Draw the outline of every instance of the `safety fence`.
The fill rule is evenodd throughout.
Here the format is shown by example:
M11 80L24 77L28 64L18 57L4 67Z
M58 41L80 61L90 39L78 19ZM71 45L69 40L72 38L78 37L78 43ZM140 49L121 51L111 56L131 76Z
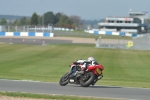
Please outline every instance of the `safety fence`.
M99 48L120 48L124 49L127 48L127 43L128 45L129 40L125 40L115 39L102 39L100 38L96 40L96 47Z
M150 34L140 34L142 35L138 35L138 36L133 38L133 48L132 46L133 49L142 50L150 50Z
M3 31L7 32L14 31L19 32L17 31L22 32L50 32L51 33L53 31L58 31L56 30L63 31L74 31L74 29L66 28L57 27L47 26L6 26L8 27L4 26L3 29ZM0 31L2 31L1 29Z
M127 49L142 50L150 50L150 35L148 34L145 34L141 35L136 36L138 37L133 37L132 40L127 40L113 39L104 39L98 38L96 41L96 47L99 48L116 48Z

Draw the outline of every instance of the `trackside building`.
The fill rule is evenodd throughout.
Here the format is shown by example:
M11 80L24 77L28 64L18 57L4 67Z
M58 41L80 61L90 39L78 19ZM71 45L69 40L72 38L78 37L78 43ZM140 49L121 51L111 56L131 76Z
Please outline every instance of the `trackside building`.
M142 33L146 33L148 30L148 26L149 25L145 24L145 20L148 18L147 13L148 12L135 12L131 10L129 12L129 16L127 17L122 17L110 16L105 18L104 21L105 22L102 22L98 23L99 27L99 31L115 32L120 32L131 33L135 33L139 34Z

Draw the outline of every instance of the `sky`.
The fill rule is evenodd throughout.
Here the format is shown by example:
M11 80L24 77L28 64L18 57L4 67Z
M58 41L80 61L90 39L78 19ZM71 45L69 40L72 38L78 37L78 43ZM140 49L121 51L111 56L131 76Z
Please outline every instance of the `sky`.
M51 11L55 14L59 12L66 14L67 16L71 16L75 15L80 16L81 19L90 20L99 20L108 16L126 16L127 18L129 10L132 9L132 11L148 11L150 14L150 0L0 0L0 15L7 15L26 16L32 16L32 15L35 11L38 15L42 15L47 12Z

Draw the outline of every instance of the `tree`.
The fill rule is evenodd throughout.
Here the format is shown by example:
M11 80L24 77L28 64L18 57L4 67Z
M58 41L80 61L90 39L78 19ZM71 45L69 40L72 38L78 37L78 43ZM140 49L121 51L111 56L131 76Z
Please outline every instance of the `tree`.
M147 30L149 33L150 31L150 18L149 18L145 20L145 23L148 25Z
M145 20L147 23L150 23L150 19L149 18Z
M27 21L26 17L24 17L20 19L20 25L26 25L26 19Z
M29 18L27 19L26 20L26 25L30 25L31 19Z
M54 24L56 19L54 14L52 13L54 12L48 12L44 14L44 25L47 25L52 24L53 25Z
M10 21L7 21L7 25L9 26L14 24L13 23L12 20L8 20Z
M38 15L35 13L34 12L31 18L30 24L33 25L38 25L39 24L38 19Z
M58 23L61 16L63 16L63 13L56 13L55 16L55 20L54 24L57 24Z
M39 25L43 26L41 25L45 24L43 22L43 16L39 16L38 19Z
M70 16L70 19L73 23L73 27L79 28L82 24L81 18L79 16L73 15L74 16Z
M0 21L1 26L2 25L6 25L7 23L6 19L4 18L3 17Z
M14 25L18 26L19 24L19 20L15 20L13 24Z
M66 15L62 15L60 18L58 23L56 24L60 27L70 28L70 26L72 23L68 16Z

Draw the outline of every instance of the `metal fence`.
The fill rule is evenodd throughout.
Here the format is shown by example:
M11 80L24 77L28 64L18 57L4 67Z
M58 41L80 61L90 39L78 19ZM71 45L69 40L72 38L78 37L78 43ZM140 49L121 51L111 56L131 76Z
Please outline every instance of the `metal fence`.
M70 31L75 31L73 29L65 28L56 27L48 26L7 26L6 29L7 32L11 32L12 31L19 32L17 31L22 32L50 32L50 34L53 30L57 30Z
M139 35L136 37L132 37L132 40L126 40L122 39L124 40L116 39L104 39L98 38L96 41L96 48L116 48L127 49L142 50L150 50L150 35L148 34L142 34L144 35Z
M121 48L125 49L126 47L127 42L128 44L128 40L112 39L104 39L98 38L96 41L96 48Z
M43 26L45 27L41 26L7 26L7 27L6 31L9 32L14 31L19 32L17 31L22 32L51 32L53 30L51 26Z
M150 50L150 35L148 34L144 34L142 35L138 35L137 37L133 37L133 48L132 46L133 49L142 50Z

